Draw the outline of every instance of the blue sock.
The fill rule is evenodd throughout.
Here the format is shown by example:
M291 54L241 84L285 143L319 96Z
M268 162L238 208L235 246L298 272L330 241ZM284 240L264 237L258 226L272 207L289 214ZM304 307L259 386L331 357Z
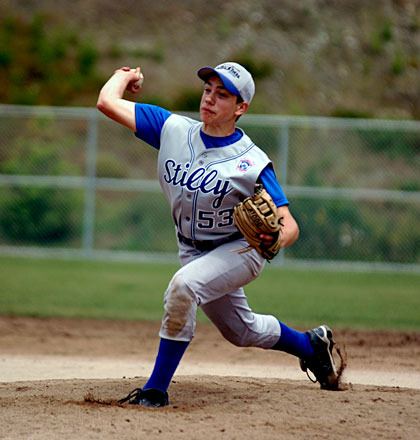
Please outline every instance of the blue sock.
M283 351L296 356L300 358L304 358L312 356L314 352L310 342L309 336L304 332L300 332L291 328L280 322L281 330L280 338L276 344L271 348L275 350Z
M161 338L158 353L152 373L146 384L144 385L143 389L157 389L166 392L170 384L172 378L179 364L181 359L189 344L189 342L171 340L167 339Z

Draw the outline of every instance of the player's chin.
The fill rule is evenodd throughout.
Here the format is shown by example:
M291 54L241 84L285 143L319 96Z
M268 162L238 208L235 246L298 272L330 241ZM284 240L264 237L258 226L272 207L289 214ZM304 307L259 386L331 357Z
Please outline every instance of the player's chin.
M214 113L208 110L204 109L200 109L200 117L201 121L205 123L210 122L214 119Z

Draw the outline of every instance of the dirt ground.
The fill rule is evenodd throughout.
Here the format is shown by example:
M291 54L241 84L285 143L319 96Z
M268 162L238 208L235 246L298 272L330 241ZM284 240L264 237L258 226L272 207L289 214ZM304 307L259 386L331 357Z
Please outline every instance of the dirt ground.
M150 409L129 405L119 405L115 402L134 388L142 385L153 365L158 338L158 323L0 317L0 439L7 439L171 439L241 439L245 437L263 439L345 439L354 438L409 439L418 438L420 426L420 333L366 332L345 330L335 331L336 339L347 351L348 363L345 379L348 389L338 392L322 391L307 379L292 356L274 351L233 347L222 338L211 325L198 324L197 334L186 354L170 388L170 406L159 409Z

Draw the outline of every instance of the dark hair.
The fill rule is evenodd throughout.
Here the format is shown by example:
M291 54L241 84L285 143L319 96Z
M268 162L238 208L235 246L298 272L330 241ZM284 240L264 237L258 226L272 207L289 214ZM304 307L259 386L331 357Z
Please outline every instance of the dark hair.
M237 104L240 104L244 102L244 101L241 96L237 96L239 95L236 96L237 100L236 99ZM241 116L242 115L240 115L236 117L235 122L237 122Z

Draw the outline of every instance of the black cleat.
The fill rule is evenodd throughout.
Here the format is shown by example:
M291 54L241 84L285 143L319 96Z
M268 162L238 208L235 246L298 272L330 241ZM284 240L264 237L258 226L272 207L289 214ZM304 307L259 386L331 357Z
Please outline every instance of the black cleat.
M327 325L322 325L307 332L309 336L311 344L314 350L314 355L308 358L304 358L300 359L300 366L303 371L307 373L309 378L314 382L319 381L321 389L332 390L338 390L338 373L332 354L334 344L332 331ZM316 380L312 380L309 375L307 370L310 370L315 376Z
M124 398L118 401L119 405L127 402L130 404L135 404L151 408L168 406L169 402L168 393L157 389L148 389L144 390L140 388L136 388L131 392Z

